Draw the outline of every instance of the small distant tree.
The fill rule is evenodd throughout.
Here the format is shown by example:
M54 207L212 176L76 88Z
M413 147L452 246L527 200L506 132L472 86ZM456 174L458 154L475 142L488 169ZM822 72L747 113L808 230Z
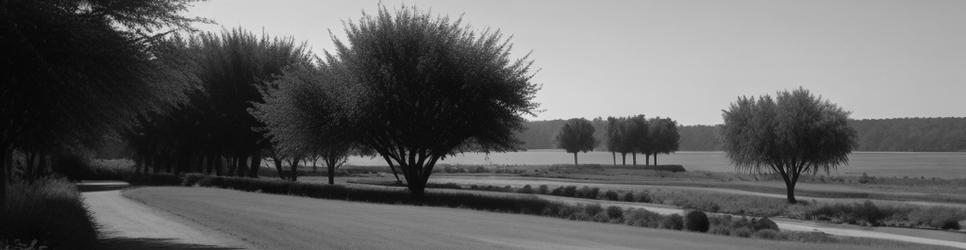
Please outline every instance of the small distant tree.
M566 152L574 154L574 164L577 165L578 161L577 152L583 152L592 151L599 141L593 137L595 129L588 119L580 118L575 118L569 120L562 128L557 137L558 147L566 150Z
M620 125L621 119L613 117L607 117L607 128L606 132L607 138L607 146L608 150L612 153L613 165L617 166L616 161L616 152L619 151L619 146L623 137L621 133Z
M625 124L627 132L625 136L628 150L632 152L633 161L633 165L637 165L637 153L646 153L651 152L655 142L650 138L648 121L643 114L627 118Z
M655 117L649 120L648 124L649 130L648 129L649 146L645 156L649 160L645 160L645 164L650 164L649 158L653 155L653 161L654 165L657 165L657 154L669 154L677 151L679 147L679 141L680 137L676 121L666 118Z
M780 91L774 100L770 96L754 97L741 97L723 113L724 123L722 130L727 155L738 170L756 173L769 172L780 176L786 184L788 203L795 203L794 190L798 178L804 173L815 173L821 170L828 171L848 162L848 155L857 147L855 130L848 125L849 113L831 102L815 96L803 88L792 91Z
M539 86L531 82L533 74L530 68L532 61L525 56L517 59L511 58L511 42L497 30L474 31L460 20L439 16L409 6L393 11L381 6L377 15L365 15L357 22L347 22L345 41L334 39L336 51L330 60L337 60L346 74L345 80L351 84L353 129L364 147L383 156L389 165L398 169L404 175L409 189L414 196L420 197L437 161L449 155L465 151L500 152L520 149L522 143L513 135L524 128L523 115L532 115L538 104L533 101Z

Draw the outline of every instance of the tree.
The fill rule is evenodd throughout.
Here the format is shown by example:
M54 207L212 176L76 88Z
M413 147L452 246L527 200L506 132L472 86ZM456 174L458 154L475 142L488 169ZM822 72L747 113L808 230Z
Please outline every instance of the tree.
M637 115L627 118L625 124L627 131L625 134L626 138L624 140L626 141L628 150L632 153L633 161L633 165L637 165L637 159L636 157L637 153L643 153L646 157L649 152L653 151L654 141L650 138L648 121L644 115Z
M145 118L130 139L140 143L134 143L138 165L154 167L156 172L160 167L178 174L182 171L202 171L201 165L205 165L210 173L212 169L218 174L257 177L263 155L282 156L274 152L269 139L265 137L264 126L247 111L256 103L262 102L261 90L281 74L283 69L292 65L309 64L310 57L304 46L296 43L291 38L275 38L267 36L258 36L240 29L218 33L207 33L190 37L187 48L197 66L189 72L199 80L198 90L189 92L189 105L180 106L170 112L159 113Z
M593 137L595 131L594 127L588 120L581 118L575 118L569 120L560 131L556 139L558 143L558 147L566 150L566 152L574 154L574 164L578 165L577 156L577 152L583 152L592 151L599 141Z
M654 165L657 165L657 154L668 154L678 151L680 136L678 132L678 127L676 121L666 118L655 117L657 118L651 118L648 122L648 134L650 146L645 154L648 159L652 155L654 160ZM646 160L646 164L649 164L649 160Z
M353 146L352 127L347 116L345 94L345 87L333 67L322 62L317 65L297 65L285 71L281 77L272 83L262 93L265 103L257 103L250 112L263 123L266 124L267 133L278 150L296 156L308 154L317 155L324 161L328 168L329 184L334 184L334 171L344 163ZM297 173L294 166L290 179L294 181ZM298 164L294 161L293 166Z
M519 59L510 59L511 43L499 31L487 30L480 33L474 32L459 19L454 20L418 10L414 7L403 7L393 12L381 6L376 16L365 15L357 22L349 22L346 27L346 41L334 37L337 58L351 85L352 119L362 144L387 159L387 163L398 168L404 175L409 189L414 196L420 197L437 161L449 155L469 150L486 152L518 150L521 143L514 137L514 133L523 129L523 114L532 115L538 104L532 101L539 87L531 82L531 62L526 55Z
M5 186L14 151L38 160L24 163L25 168L40 168L46 166L45 160L52 154L89 149L96 146L104 134L129 125L141 114L152 112L180 103L182 91L188 83L179 72L179 57L169 57L164 52L166 35L176 31L189 30L192 23L206 20L185 17L180 14L190 6L191 0L103 1L44 1L10 0L0 2L0 68L0 119L5 123L0 128L0 206L5 200Z
M617 166L616 161L616 152L619 151L619 145L621 145L621 139L625 136L621 134L622 130L620 128L621 119L613 117L608 117L607 120L606 134L607 138L607 146L608 150L612 153L613 165Z
M801 174L823 170L827 172L847 163L850 152L857 147L855 130L848 125L848 112L827 100L814 96L807 90L800 88L793 91L779 91L774 99L767 95L757 98L741 97L723 113L724 123L722 130L726 152L736 170L757 173L769 172L781 176L786 185L788 203L795 203L794 190L797 181Z

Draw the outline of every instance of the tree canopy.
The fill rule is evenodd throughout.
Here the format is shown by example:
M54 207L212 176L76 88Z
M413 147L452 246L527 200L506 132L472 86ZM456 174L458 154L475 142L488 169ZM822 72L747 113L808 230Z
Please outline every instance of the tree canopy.
M275 80L263 91L264 103L256 103L251 113L266 126L267 134L273 141L275 150L284 155L295 155L300 154L319 155L328 167L329 184L334 184L334 170L344 162L354 144L353 127L347 115L346 87L335 67L321 62L317 65L297 65L286 70L279 79ZM296 174L293 167L292 175Z
M577 165L577 153L591 151L596 147L599 141L593 137L595 130L592 124L587 119L580 118L569 119L560 131L557 137L558 147L566 150L566 152L574 154L574 164Z
M4 125L0 127L0 180L5 184L14 151L26 156L25 169L45 168L45 159L53 154L89 149L97 145L104 134L129 126L141 115L169 108L184 101L183 90L190 86L191 80L183 72L183 55L171 53L167 34L189 29L192 23L206 21L199 18L184 17L182 13L194 1L186 0L109 1L44 1L10 0L0 2L0 65L3 69L0 73L0 115ZM4 185L0 186L0 202L3 202Z
M336 49L332 58L337 59L347 73L346 81L351 83L354 100L351 111L362 144L385 157L390 165L398 166L405 176L410 190L417 195L421 194L436 162L443 157L466 150L491 151L517 150L520 144L513 132L523 129L523 115L531 114L537 106L533 99L539 87L530 81L533 75L530 69L532 63L527 56L517 59L510 57L511 45L508 38L494 30L475 31L458 19L452 19L418 10L414 7L403 7L393 12L382 6L376 15L364 15L360 20L346 23L346 41L334 38Z
M794 192L795 184L801 174L827 171L848 163L848 156L856 146L856 131L848 125L848 112L827 100L814 96L807 90L801 88L791 91L779 91L774 99L769 96L754 97L741 97L723 113L724 123L722 130L727 155L737 170L755 173L773 173L781 176L786 184L788 202L795 203Z

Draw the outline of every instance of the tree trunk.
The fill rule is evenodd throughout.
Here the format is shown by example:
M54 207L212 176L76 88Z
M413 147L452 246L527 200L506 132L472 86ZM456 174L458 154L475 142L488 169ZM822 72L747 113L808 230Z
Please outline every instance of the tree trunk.
M576 166L578 165L577 156L578 158L577 153L578 152L575 152L573 153L574 157L574 165Z
M326 163L328 171L328 182L330 185L334 184L334 178L335 164L337 164L333 161L327 161Z
M221 156L216 156L214 160L215 166L214 164L214 169L216 176L221 176L222 174L224 164L224 160L226 160Z
M8 177L7 178L8 173L7 171L11 165L10 161L12 158L12 150L7 149L4 145L3 152L0 152L0 209L1 209L6 207L6 189Z
M395 167L393 163L389 157L384 155L383 156L383 157L386 161L395 177L395 178L397 181L397 183L402 183L402 182L399 177Z
M614 166L618 165L616 163L616 152L612 151L613 166L614 164Z
M645 154L645 166L651 165L650 164L650 158L651 154Z
M248 175L247 171L249 167L248 164L248 157L243 156L238 159L237 176L242 177L244 177L248 176Z
M622 153L622 165L626 166L626 153Z
M297 181L297 174L298 176L297 170L299 163L301 160L301 158L293 158L290 165L290 176L289 176L291 181Z
M636 166L637 162L636 160L637 160L636 156L636 152L634 153L632 153L633 165L634 166Z
M319 159L318 158L314 158L312 164L313 173L317 173L317 163Z
M788 203L792 204L796 204L798 202L797 201L794 196L794 191L796 184L794 181L789 180L788 181L786 177L786 183L787 199Z
M283 167L283 159L280 158L275 156L271 157L277 171L278 175L280 179L285 180L285 173Z
M657 158L658 154L655 153L653 156L654 160L654 162L653 160L655 166L659 165L658 164Z
M249 173L249 177L254 178L258 178L258 174L261 164L262 160L261 155L260 155L256 153L256 154L252 156L251 160L251 164Z

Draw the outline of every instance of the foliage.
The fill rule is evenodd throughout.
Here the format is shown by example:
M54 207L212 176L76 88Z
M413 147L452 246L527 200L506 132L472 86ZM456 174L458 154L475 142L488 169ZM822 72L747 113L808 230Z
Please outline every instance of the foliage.
M281 77L270 84L262 93L264 103L256 103L250 113L265 125L267 134L272 140L277 154L293 156L298 155L319 155L328 167L329 183L333 185L335 169L344 164L352 148L353 140L352 126L345 111L347 100L343 100L346 91L344 83L332 65L321 63L317 65L296 65L284 71ZM294 171L290 176L296 176Z
M686 212L684 220L685 220L684 229L688 231L703 232L707 232L709 229L709 223L708 216L704 212L693 210L695 211L690 211Z
M569 120L560 131L556 138L559 148L563 148L566 152L574 154L574 164L577 165L577 152L583 152L592 151L599 141L593 137L595 129L588 120L581 118L575 118Z
M338 59L352 90L348 96L354 101L351 109L354 125L363 145L386 158L388 164L400 168L413 195L420 195L437 161L446 156L466 150L491 151L505 151L518 149L520 142L513 137L515 131L523 130L523 114L532 114L537 105L533 100L539 87L532 83L531 61L527 57L510 59L511 43L498 31L487 30L480 33L473 31L460 20L436 16L412 7L403 7L393 12L382 6L376 16L364 15L359 21L346 23L346 40L334 39L336 47L335 53L326 59L331 63Z
M291 38L275 38L267 36L258 36L240 29L219 33L207 33L191 37L182 42L179 49L192 55L192 62L197 65L189 73L200 81L198 88L188 92L190 103L168 111L144 117L138 125L127 137L128 143L133 149L137 165L170 171L212 172L243 176L256 176L264 151L270 144L264 135L265 130L252 130L264 126L247 111L255 104L263 101L260 92L288 66L308 64L310 57L304 46L296 43Z
M848 155L856 146L856 132L848 124L848 112L828 101L814 96L803 88L792 91L779 91L775 100L768 96L757 98L741 97L726 110L723 115L725 123L722 129L727 154L732 163L740 171L759 173L769 172L782 176L787 188L787 198L790 203L795 203L794 187L802 173L814 173L821 170L828 171L848 162Z
M93 222L82 202L80 195L71 183L62 179L43 178L32 182L15 182L10 184L7 195L8 201L0 210L0 247L5 244L18 245L14 241L25 243L25 245L45 246L55 249L96 249L97 239L97 233Z
M863 225L879 226L914 227L955 230L959 230L959 221L966 220L966 210L949 207L894 206L883 206L867 201L862 203L844 204L828 204L812 208L803 214L802 218L813 220L825 220L835 223L843 223Z
M14 150L38 161L19 163L31 173L41 173L47 166L47 157L54 154L76 152L98 147L104 135L129 126L141 115L165 109L183 103L184 97L181 93L190 85L190 77L180 72L184 67L183 59L178 54L166 52L170 44L166 38L168 33L189 29L192 23L205 20L181 16L193 0L102 1L46 1L12 0L0 2L0 63L3 72L0 76L0 117L4 124L0 129L0 206L4 201L5 190ZM38 175L28 174L21 177L38 179Z
M678 214L673 214L671 215L666 217L661 221L660 228L666 229L677 230L682 230L684 225L683 226L684 221L682 216Z

